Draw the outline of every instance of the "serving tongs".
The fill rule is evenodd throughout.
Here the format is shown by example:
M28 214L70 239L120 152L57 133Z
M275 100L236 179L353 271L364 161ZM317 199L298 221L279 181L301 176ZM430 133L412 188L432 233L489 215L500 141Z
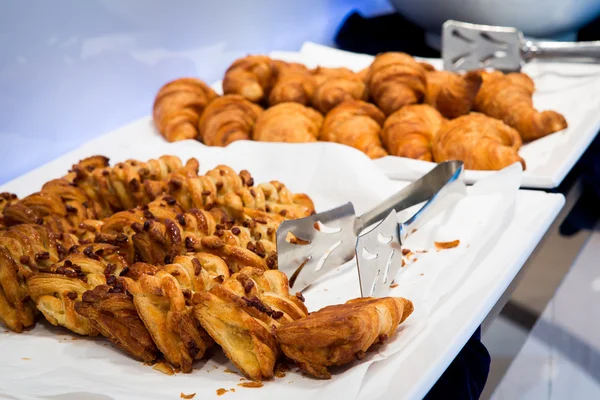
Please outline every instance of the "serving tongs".
M289 277L290 287L300 292L324 275L351 260L358 253L358 258L362 296L370 296L380 285L384 286L397 272L401 265L398 255L402 243L418 221L422 223L421 213L433 209L435 204L449 193L466 190L464 184L459 178L463 170L463 163L459 161L447 161L439 164L423 177L407 186L371 210L358 217L351 202L331 210L300 219L285 221L281 224L277 232L278 268ZM364 261L362 251L358 252L357 243L358 235L368 227L382 220L385 220L359 239L358 245L370 249L370 255L374 252L393 252L386 262L373 267L372 260ZM416 215L406 223L398 225L397 220L392 221L397 212L426 201L428 201ZM384 250L379 246L372 246L374 240L379 240L379 234L386 239L378 242L391 250Z
M600 62L600 41L574 42L533 41L525 39L521 31L515 28L483 25L448 20L444 23L442 31L442 56L445 70L455 71L488 68L492 68L504 71L518 71L529 61L535 59L588 62L593 61Z

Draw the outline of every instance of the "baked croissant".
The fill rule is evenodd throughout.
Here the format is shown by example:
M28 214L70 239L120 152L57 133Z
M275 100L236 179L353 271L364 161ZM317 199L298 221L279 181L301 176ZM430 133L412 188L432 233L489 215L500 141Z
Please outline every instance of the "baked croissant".
M363 359L365 354L372 345L383 342L393 335L399 324L405 320L413 311L413 305L409 300L402 298L386 297L388 298L361 298L349 301L341 305L329 306L311 314L307 317L277 328L275 334L283 352L288 357L293 360L299 368L318 378L328 379L331 377L328 367L346 365L357 359Z
M379 134L385 119L385 115L374 105L358 100L351 100L342 103L333 109L327 114L322 127L320 136L320 140L341 143L355 148L363 152L372 159L380 158L389 154L382 146Z
M313 142L317 141L317 137L323 121L322 115L315 110L297 103L281 103L266 110L260 115L256 122L253 133L253 139L258 141L273 142L285 142L294 143Z
M269 92L277 76L276 64L271 58L261 55L251 55L235 60L226 71L223 81L223 88L224 94L237 94L242 96L252 102L259 102L265 99Z
M153 107L153 117L155 125L161 134L170 142L182 140L193 139L198 136L198 121L205 107L219 95L201 80L194 78L180 78L164 85L159 91L155 99Z
M290 295L287 277L281 272L274 270L264 271L251 268L247 268L233 275L222 284L215 286L207 292L199 292L193 295L194 314L203 327L215 341L220 345L227 356L245 376L252 380L259 381L273 377L275 363L279 354L278 346L271 328L280 326L307 315L306 308L296 296Z
M470 71L463 75L447 71L429 71L426 73L427 83L427 91L425 97L425 102L438 110L445 118L452 119L468 113L471 111L476 96L482 83L482 78L479 71Z
M427 161L433 161L432 148L432 144L434 139L444 120L443 116L434 108L425 104L419 104L415 105L409 105L404 107L390 115L386 120L381 131L381 137L386 148L392 155Z
M322 113L325 114L342 102L349 100L365 100L368 98L364 77L346 68L332 68L318 67L311 71L316 87L313 95L312 102L313 106Z
M237 140L249 140L256 120L262 111L261 107L247 100L243 97L239 95L226 95L216 99L209 104L202 114L199 124L199 137L200 141L209 146L219 146L223 147Z
M525 161L517 154L522 142L518 132L501 121L481 114L473 112L469 114L447 122L439 130L434 140L433 147L433 154L436 162L441 162L449 160L459 160L463 161L466 169L481 170L499 170L516 162L520 162L525 170Z
M269 105L273 106L280 103L291 102L299 103L303 105L309 105L312 99L315 88L315 79L309 72L307 67L298 63L291 63L275 60L277 68L277 79L269 94Z
M534 108L532 97L535 89L533 81L524 73L512 73L505 75L499 72L491 73L483 72L484 81L475 100L475 110L483 113L491 117L499 119L517 130L524 142L535 140L557 131L564 129L568 126L564 116L554 111L547 111L539 112Z
M396 52L389 52L380 54L376 56L370 68L368 78L368 88L370 95L374 101L383 112L388 115L406 105L422 102L427 89L426 84L426 71L414 58L407 54Z

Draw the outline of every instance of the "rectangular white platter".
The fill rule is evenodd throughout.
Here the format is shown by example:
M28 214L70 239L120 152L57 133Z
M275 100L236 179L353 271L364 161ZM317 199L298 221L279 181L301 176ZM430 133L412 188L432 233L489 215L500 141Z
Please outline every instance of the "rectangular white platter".
M406 246L413 249L432 249L433 240L462 240L459 248L438 252L430 251L401 271L396 280L399 286L391 290L390 295L404 296L414 301L415 311L385 347L369 355L363 362L335 375L331 381L313 380L293 371L284 378L268 382L260 390L238 387L239 375L224 372L225 368L235 369L221 356L197 365L191 374L164 375L131 359L101 339L80 338L72 342L70 332L41 323L34 329L20 335L0 330L0 393L7 398L29 399L48 398L64 400L78 398L121 399L177 399L180 393L197 393L196 398L214 398L218 388L237 389L219 398L281 399L282 394L291 399L305 399L313 396L350 399L422 398L450 363L508 286L549 227L564 203L563 195L517 190L521 173L513 168L469 188L468 196L439 215L410 238ZM310 194L319 212L351 200L360 214L408 183L391 180L362 153L349 147L326 143L301 144L296 146L250 142L234 144L226 148L210 148L193 141L173 143L146 141L135 130L152 122L145 119L94 141L0 187L0 191L14 192L22 196L38 190L45 181L60 176L81 158L96 154L109 156L113 163L130 158L143 160L165 154L199 158L202 172L223 162L238 170L248 168L257 182L279 179L294 191ZM309 310L315 310L327 304L339 303L359 295L355 263L350 262L329 275L305 293ZM406 219L411 214L408 210L399 216ZM115 144L117 136L123 140Z

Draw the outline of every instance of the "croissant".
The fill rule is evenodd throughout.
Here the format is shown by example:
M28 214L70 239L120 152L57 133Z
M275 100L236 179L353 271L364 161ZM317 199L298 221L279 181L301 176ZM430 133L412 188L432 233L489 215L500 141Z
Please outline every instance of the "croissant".
M253 133L253 139L258 141L299 143L306 142L313 142L317 141L317 137L323 121L322 115L315 110L297 103L281 103L266 110L260 115L256 122Z
M443 116L434 108L425 104L419 104L417 105L409 105L404 107L390 115L386 120L381 131L381 137L386 148L392 155L427 161L433 161L432 148L432 143L444 120Z
M427 91L425 97L425 102L438 110L446 118L452 119L468 113L471 111L476 96L482 83L482 78L479 71L469 71L465 75L461 75L447 71L429 71L426 73L427 83Z
M276 337L285 355L294 361L299 368L318 378L328 379L331 377L328 367L346 365L357 359L361 360L372 345L383 342L393 335L400 323L407 319L413 310L413 305L409 300L402 298L386 297L388 298L361 298L349 301L341 305L329 306L311 314L307 317L277 328L275 332Z
M249 140L256 120L262 111L261 107L247 100L243 97L239 95L226 95L212 101L205 109L200 119L199 126L199 137L200 141L209 146L226 146L231 143L238 140Z
M221 347L227 356L245 376L252 380L259 381L273 377L275 363L279 354L277 343L271 329L288 323L299 318L304 318L307 314L306 308L296 296L290 295L287 279L283 273L275 270L263 271L247 267L224 281L222 285L215 286L207 292L199 292L193 295L194 314L202 326Z
M313 106L322 113L325 114L342 102L349 100L366 100L368 96L364 79L364 75L357 74L346 68L332 68L318 67L311 71L314 77L316 88L312 100Z
M372 159L380 158L389 154L382 146L379 134L385 119L385 115L374 105L358 100L351 100L340 104L329 112L325 119L321 130L320 139L326 141L341 143L355 148L363 152Z
M473 112L469 114L447 122L443 124L434 140L433 147L433 153L436 163L448 160L463 160L466 169L483 170L499 170L516 162L520 162L525 170L525 161L517 154L522 142L518 132L501 121Z
M235 60L226 71L223 81L223 88L224 94L238 94L255 103L259 102L265 99L271 88L277 76L277 70L275 62L269 57L261 55L251 55Z
M388 115L406 105L422 102L427 89L426 70L414 58L407 54L395 52L388 52L377 55L370 68L368 78L368 89L371 96L374 101L383 112Z
M534 108L532 97L535 89L533 81L524 73L511 73L507 75L497 73L483 73L483 83L475 100L475 110L483 113L491 117L499 119L517 130L525 142L532 141L566 128L568 124L562 115L554 111L547 111L539 112Z
M76 312L87 319L91 326L105 337L138 360L149 363L154 361L158 356L159 352L150 334L139 316L131 297L126 291L123 278L118 278L113 286L107 285L99 285L83 294L82 300L75 303Z
M195 139L198 135L198 122L204 108L218 96L215 91L199 79L193 78L182 78L169 82L161 88L156 96L153 107L153 117L155 125L161 134L170 142L189 139Z
M106 284L107 280L119 275L127 266L126 262L117 252L118 248L104 244L93 244L95 245L76 246L69 251L69 255L59 262L43 272L34 273L27 281L31 298L47 320L54 325L63 326L77 334L94 336L98 333L89 322L75 311L75 302L80 300L85 292L101 284Z
M315 88L315 82L314 78L309 72L307 67L298 63L287 63L282 61L274 60L277 67L277 79L269 94L269 105L273 106L280 103L291 102L295 102L304 105L309 105L312 99Z

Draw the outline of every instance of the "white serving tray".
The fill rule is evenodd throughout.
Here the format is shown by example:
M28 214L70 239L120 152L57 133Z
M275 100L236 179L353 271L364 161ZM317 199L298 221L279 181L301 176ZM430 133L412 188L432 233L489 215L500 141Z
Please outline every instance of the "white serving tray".
M526 160L527 168L523 175L522 187L533 188L551 189L558 186L576 163L600 130L600 64L530 63L523 70L532 77L536 85L534 104L540 110L552 109L563 114L570 126L564 130L524 145L518 153ZM346 67L357 71L368 66L374 60L371 55L352 53L308 42L301 47L300 53L284 52L273 52L271 56L290 61L303 62L310 66L321 65L332 67ZM434 163L393 156L389 156L375 161L390 179L412 180L433 168ZM465 177L469 183L490 175L488 171L467 171ZM442 69L442 61L438 59L424 59L438 68Z
M292 371L285 378L266 383L262 389L238 388L239 376L224 372L225 367L234 368L222 357L198 364L192 374L164 375L131 359L101 339L82 338L72 342L70 332L43 324L24 334L0 332L0 394L22 399L48 398L68 400L73 398L150 399L178 398L179 393L198 393L196 398L215 397L216 388L235 388L237 393L227 393L223 398L240 395L244 398L279 399L283 395L291 399L304 399L316 396L350 399L421 398L435 382L500 297L533 250L564 204L563 195L518 190L520 172L513 169L468 189L469 196L420 229L405 245L428 249L433 240L462 239L460 248L437 253L432 252L402 270L396 281L401 284L390 293L407 297L415 302L416 311L399 330L398 336L379 352L370 355L368 359L327 381L312 380ZM239 142L225 148L210 148L193 141L168 144L159 137L146 135L152 121L145 119L95 140L56 160L0 187L0 191L15 192L22 196L39 189L44 182L63 173L77 160L93 154L106 154L115 162L130 158L145 159L165 154L199 158L203 172L219 163L226 163L237 169L248 168L258 182L273 179L280 179L296 192L305 191L313 198L318 209L322 210L352 200L358 212L363 212L407 183L389 180L363 153L349 147L326 143L292 145ZM306 292L307 304L310 310L358 296L358 282L353 264L349 263ZM406 219L408 211L399 216Z

